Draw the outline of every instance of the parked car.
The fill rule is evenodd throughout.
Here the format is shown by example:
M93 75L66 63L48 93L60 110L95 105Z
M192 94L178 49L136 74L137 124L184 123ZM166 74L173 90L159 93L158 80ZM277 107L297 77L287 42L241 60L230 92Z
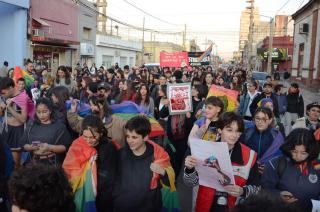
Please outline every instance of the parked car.
M269 74L267 72L263 72L253 71L252 73L252 77L253 79L258 81L260 86L264 86L262 85L266 82L266 78Z

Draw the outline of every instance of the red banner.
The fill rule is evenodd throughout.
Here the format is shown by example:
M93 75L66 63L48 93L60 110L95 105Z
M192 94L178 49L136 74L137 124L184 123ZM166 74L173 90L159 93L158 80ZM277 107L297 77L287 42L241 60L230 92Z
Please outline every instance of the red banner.
M187 52L175 52L171 53L165 52L160 52L160 67L182 67L187 66L189 65L188 54Z

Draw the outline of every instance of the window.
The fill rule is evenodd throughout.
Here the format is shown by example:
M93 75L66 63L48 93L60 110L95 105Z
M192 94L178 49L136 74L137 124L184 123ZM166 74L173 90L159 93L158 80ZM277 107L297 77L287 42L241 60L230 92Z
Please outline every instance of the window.
M102 22L98 22L98 31L102 32L103 30L103 23Z
M120 57L120 62L119 66L122 68L126 65L128 65L127 61L127 57Z
M107 55L103 55L102 58L102 65L106 67L107 68L111 68L114 63L114 57L112 56Z
M91 38L91 29L89 28L83 27L83 39L85 39L90 40Z
M102 16L103 12L103 7L98 7L99 15L99 17L104 17Z
M135 65L134 62L134 58L132 57L130 57L129 62L129 66L132 67Z

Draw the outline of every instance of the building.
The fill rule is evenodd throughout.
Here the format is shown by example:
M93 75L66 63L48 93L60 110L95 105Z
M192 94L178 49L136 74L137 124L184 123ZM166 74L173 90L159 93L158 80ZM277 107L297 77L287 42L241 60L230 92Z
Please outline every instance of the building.
M80 60L80 64L82 64L86 63L88 67L91 67L92 63L96 62L95 61L96 45L97 19L97 14L96 10L97 10L96 4L90 2L86 0L82 0L78 2L79 4L79 25L78 32L79 36L80 44L78 51Z
M278 37L273 37L273 43L272 48L273 46L272 61L272 72L275 71L287 71L291 70L292 63L293 45L293 37L291 36L276 36ZM258 55L261 62L261 71L266 71L267 69L268 58L269 42L269 37L267 37L262 41L260 49L259 47L258 50Z
M1 67L4 61L9 61L9 67L19 66L23 66L23 60L28 56L27 25L28 13L29 5L29 0L0 0L0 44L1 48L0 53L0 59Z
M136 58L138 53L142 54L141 53L142 49L142 43L134 41L124 40L116 36L98 34L96 37L96 66L104 66L108 68L112 67L117 62L122 69L124 65L128 65L131 67L136 65Z
M172 43L166 42L148 41L146 42L144 42L144 53L145 51L144 58L144 62L147 63L160 63L160 52L164 52L162 51L169 52L175 52L182 51L184 50L183 46Z
M240 23L239 42L239 51L242 53L244 50L245 46L248 41L249 32L250 20L250 14L251 10L250 9L246 9L242 11L240 19ZM259 26L260 21L259 8L255 7L254 10L254 26Z
M293 78L311 87L319 88L320 71L320 59L319 61L320 53L320 27L319 14L320 0L310 0L307 4L293 14L292 17L294 20L294 45L292 67L292 71L291 73Z
M64 65L73 66L79 61L77 50L80 44L79 39L78 32L79 6L72 1L50 0L30 0L31 4L30 11L30 16L28 32L30 39L30 43L31 47L29 55L31 55L35 64L39 66L47 67L52 73L54 76L59 65Z

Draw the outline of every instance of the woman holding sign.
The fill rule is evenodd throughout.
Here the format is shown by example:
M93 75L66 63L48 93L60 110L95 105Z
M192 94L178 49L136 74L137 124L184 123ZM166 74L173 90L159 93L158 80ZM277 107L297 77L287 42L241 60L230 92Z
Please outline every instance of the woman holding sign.
M220 142L226 142L228 145L230 158L234 172L235 181L235 185L228 185L224 186L225 191L223 192L215 190L215 189L200 185L197 197L196 206L196 212L223 211L227 211L235 206L238 199L245 198L254 193L259 192L259 180L258 167L256 161L256 153L252 150L238 141L241 134L244 130L244 124L241 117L232 112L227 112L222 114L217 124L218 132L220 135ZM196 186L199 182L199 177L197 172L194 167L201 162L191 155L186 158L185 163L184 182L190 186Z

